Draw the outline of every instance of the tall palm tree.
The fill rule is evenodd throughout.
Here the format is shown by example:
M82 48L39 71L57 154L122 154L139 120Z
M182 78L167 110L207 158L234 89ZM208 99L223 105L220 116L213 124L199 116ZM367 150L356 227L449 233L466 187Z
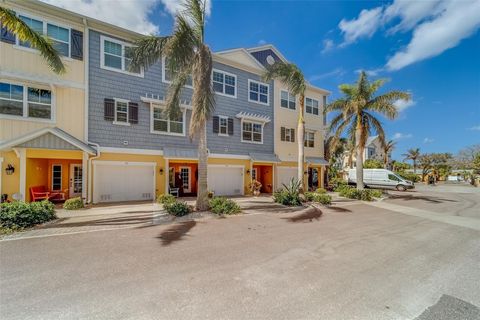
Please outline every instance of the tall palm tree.
M407 153L401 155L405 157L404 159L407 160L412 160L413 164L414 173L416 173L416 162L417 160L420 156L420 149L418 148L412 148L408 150L407 149Z
M168 90L165 110L167 117L175 117L179 115L180 109L180 97L182 89L190 77L193 81L192 112L189 130L190 139L198 138L198 185L196 206L198 210L208 210L207 167L208 159L206 129L206 124L215 106L214 95L211 83L212 65L212 55L210 49L205 43L205 1L199 0L187 0L183 2L184 9L176 15L173 33L170 37L146 36L139 39L131 53L132 57L131 70L139 70L139 68L147 68L159 61L163 55L168 57L168 68L172 75L172 82Z
M304 162L305 164L304 149L305 121L304 116L305 92L307 83L301 70L293 63L287 63L279 61L268 67L263 76L264 81L270 81L274 79L278 79L286 85L290 93L295 96L299 95L299 107L297 129L298 157L297 178L300 184L300 194L303 194L304 189Z
M0 6L0 20L2 27L4 27L10 32L14 34L22 41L29 42L32 47L38 50L49 66L55 73L60 74L65 73L66 70L57 50L53 46L53 42L46 36L40 34L31 28L11 10Z
M377 96L375 95L379 88L384 84L386 80L380 79L369 83L366 73L361 71L359 78L355 84L343 84L338 87L343 94L343 97L332 102L326 108L327 112L338 112L332 120L329 129L332 134L334 131L334 139L339 139L345 131L350 139L355 136L356 164L357 189L363 190L364 186L363 181L363 158L366 141L374 128L382 141L386 138L384 132L381 122L375 117L374 113L378 113L383 115L390 119L395 119L398 113L394 103L397 99L410 100L410 94L399 91L391 91Z
M387 169L389 161L389 156L394 149L396 145L396 142L392 140L388 140L390 141L382 142L383 155L384 167L386 169Z

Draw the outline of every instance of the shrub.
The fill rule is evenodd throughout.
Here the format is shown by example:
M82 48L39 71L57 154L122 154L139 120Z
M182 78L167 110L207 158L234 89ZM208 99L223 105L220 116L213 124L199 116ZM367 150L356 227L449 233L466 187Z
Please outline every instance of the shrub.
M382 169L384 168L384 164L380 161L376 159L367 159L364 163L363 168L366 169Z
M366 189L361 191L360 192L360 200L365 201L372 201L373 199L371 190Z
M341 188L348 185L346 181L342 179L338 178L335 178L330 181L330 185L333 187L333 190L339 192L337 189Z
M321 194L325 194L327 191L323 188L317 188L315 192Z
M46 201L27 203L20 201L16 201L9 203L0 203L0 226L1 228L17 230L17 229L29 227L55 219L56 217L54 210L54 206L51 202L44 200Z
M306 202L307 201L313 201L315 194L314 192L305 192L304 194Z
M383 195L383 191L378 189L374 189L370 190L371 194L374 198L381 198Z
M164 207L167 212L172 215L178 217L184 216L188 214L193 211L191 206L189 206L186 202L180 201L175 201L171 202L168 202L164 203Z
M332 200L332 197L329 195L321 193L315 193L312 201L315 202L320 203L324 205L330 205Z
M172 195L168 194L160 194L157 198L157 203L159 203L165 205L168 203L176 202L176 198Z
M401 172L396 172L398 175L404 179L414 182L418 182L420 181L420 177L417 175L413 173Z
M275 192L273 196L275 202L285 205L292 206L296 206L301 205L301 199L299 193L300 182L293 178L288 185L283 184L283 189Z
M66 200L63 206L64 209L69 210L77 210L85 207L82 199L79 197L75 197L77 198L73 198Z
M333 190L340 193L341 196L341 193L348 190L353 188L353 187L346 184L341 184L339 185Z
M339 192L340 196L352 199L355 199L365 201L372 201L374 197L381 197L382 195L382 191L380 190L369 190L371 189L358 190L354 187L350 186L348 186L341 188Z
M210 209L213 213L221 215L230 215L235 214L240 212L241 210L240 206L234 201L233 200L222 197L214 197L209 203L211 209Z

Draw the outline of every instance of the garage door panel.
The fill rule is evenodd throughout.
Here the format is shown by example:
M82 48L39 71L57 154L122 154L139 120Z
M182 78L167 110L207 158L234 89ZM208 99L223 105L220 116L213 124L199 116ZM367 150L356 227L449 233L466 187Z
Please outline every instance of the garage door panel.
M110 202L125 201L148 200L152 200L154 196L153 190L154 186L154 167L150 165L137 165L129 163L124 165L97 164L95 170L95 181L94 196L95 202Z
M214 191L215 195L223 195L227 196L236 195L244 195L243 186L243 179L244 179L242 167L218 166L209 166L208 169L208 189Z
M295 167L277 167L277 175L276 180L277 190L283 188L283 184L288 185L292 179L292 178L297 179L297 168Z

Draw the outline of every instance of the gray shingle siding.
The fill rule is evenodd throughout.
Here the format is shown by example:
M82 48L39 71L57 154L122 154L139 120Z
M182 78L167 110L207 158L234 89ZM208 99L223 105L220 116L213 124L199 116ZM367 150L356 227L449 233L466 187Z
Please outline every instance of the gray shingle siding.
M251 55L264 66L267 67L270 65L267 62L267 58L268 56L272 56L274 58L275 62L281 61L281 59L276 55L274 51L270 49L266 49L261 51L251 52Z
M187 110L186 119L187 136L183 137L155 134L150 133L150 106L139 99L147 93L165 97L169 85L162 82L162 70L161 63L156 64L144 72L143 78L100 68L100 32L90 31L89 41L89 141L94 142L106 147L149 149L161 149L165 147L196 148L196 142L188 139L188 129L191 112ZM248 102L248 79L260 81L260 76L222 64L214 63L214 68L220 70L235 74L237 78L237 99L215 94L216 108L212 115L222 115L234 118L234 135L229 137L219 136L213 133L212 120L207 123L207 141L211 153L241 154L246 155L251 152L274 153L273 127L273 82L269 85L270 93L269 106ZM104 98L113 98L126 99L139 104L139 123L128 126L115 125L110 121L104 120ZM272 120L264 126L263 144L241 143L241 121L235 117L241 111L267 116ZM192 90L185 87L182 99L190 101ZM124 141L128 141L128 145L124 145Z

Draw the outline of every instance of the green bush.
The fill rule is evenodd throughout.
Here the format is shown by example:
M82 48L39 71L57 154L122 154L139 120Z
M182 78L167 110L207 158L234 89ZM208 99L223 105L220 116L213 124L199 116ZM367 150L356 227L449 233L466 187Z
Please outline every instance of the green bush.
M372 196L375 198L381 198L383 195L383 191L378 189L371 189L370 191Z
M166 204L176 202L176 198L172 195L168 194L160 194L157 198L157 203L163 204L166 205Z
M315 192L321 194L325 194L327 191L323 188L317 188Z
M50 201L44 200L46 201L27 203L20 201L16 201L9 203L0 203L0 226L1 228L17 230L17 229L29 227L55 219L56 217L54 210L54 206Z
M376 159L367 159L364 163L363 168L366 169L382 169L384 168L384 164L380 161Z
M209 203L211 209L210 209L213 213L221 215L230 215L235 214L240 212L241 210L240 206L234 201L223 197L214 197Z
M404 179L414 182L419 182L421 178L417 175L413 173L401 172L396 172L398 175Z
M176 201L172 202L166 202L164 205L165 210L170 214L175 216L178 217L184 216L192 212L193 211L191 206L189 206L186 202L180 201Z
M313 199L315 195L315 193L313 192L305 192L304 194L306 202L307 201L313 201Z
M353 187L346 184L341 184L337 186L334 190L336 192L342 193L342 192L353 188Z
M288 185L283 184L283 189L276 191L273 196L275 202L285 205L290 206L296 206L301 205L302 202L299 194L300 182L293 178Z
M375 198L378 198L382 196L382 191L373 189L373 190L370 189L358 190L354 187L350 186L345 186L339 191L339 195L343 197L365 201L372 201L374 197Z
M330 184L333 188L333 190L339 192L337 189L342 188L348 185L346 181L342 179L338 178L334 178L329 182Z
M312 201L315 202L320 203L324 205L330 205L332 200L332 197L329 195L321 193L315 193Z
M66 200L63 206L64 209L69 210L77 210L85 207L82 199L79 197L75 197L77 198L73 198Z

